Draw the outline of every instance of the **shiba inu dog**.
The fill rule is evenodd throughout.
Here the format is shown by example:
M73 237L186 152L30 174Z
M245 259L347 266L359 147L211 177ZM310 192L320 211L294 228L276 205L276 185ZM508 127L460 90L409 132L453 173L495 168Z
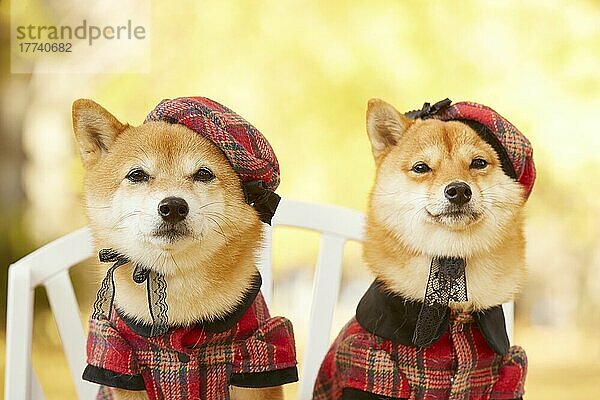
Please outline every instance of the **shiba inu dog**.
M279 198L272 192L280 180L277 161L269 145L256 129L226 107L201 96L162 101L141 126L131 126L120 122L101 106L90 100L77 100L73 105L73 127L85 170L84 191L86 211L95 246L100 252L101 261L115 263L107 272L92 314L88 343L88 365L83 378L102 384L98 398L137 399L283 399L281 385L297 380L294 342L290 322L281 317L271 318L260 293L260 278L256 266L256 254L261 244L262 232L261 220L269 222Z
M534 181L535 173L529 142L518 130L493 110L475 103L451 103L448 99L432 106L426 103L422 110L402 114L385 101L374 99L368 103L367 129L377 170L369 203L363 257L376 279L359 304L356 315L341 332L323 362L315 388L314 399L430 399L509 399L522 397L527 360L522 349L508 344L501 304L513 300L526 278L523 224L525 203Z

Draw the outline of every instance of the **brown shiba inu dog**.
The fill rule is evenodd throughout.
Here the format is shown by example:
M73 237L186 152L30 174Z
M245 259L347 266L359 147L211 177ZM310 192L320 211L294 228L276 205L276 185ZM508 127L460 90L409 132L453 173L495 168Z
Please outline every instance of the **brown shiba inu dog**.
M110 296L110 284L115 305L105 314L92 318L88 343L88 365L84 378L104 385L99 396L103 398L132 399L225 399L279 399L283 397L280 385L295 380L295 354L289 320L270 318L259 291L260 281L255 262L256 254L261 244L262 228L257 209L248 202L243 180L232 165L233 161L208 136L172 119L150 120L136 127L121 123L102 107L90 100L78 100L73 105L73 127L85 169L84 191L86 211L96 249L109 249L104 261L116 261L112 281L106 280ZM183 98L171 101L167 105L197 112L192 117L204 123L207 131L214 128L210 121L218 120L218 126L226 131L229 116L235 116L236 124L247 123L228 109L205 98ZM163 311L166 325L155 331L157 314ZM251 358L260 351L271 351L268 361ZM275 345L269 342L269 335L277 335L278 341Z
M458 399L519 398L522 394L526 365L524 352L518 347L509 348L500 304L513 299L526 278L524 255L523 208L535 176L529 143L516 129L491 109L472 103L461 103L451 106L448 100L405 115L383 101L374 98L368 104L367 129L377 170L368 208L364 260L376 276L376 280L359 304L356 315L342 331L324 360L315 388L314 399L430 399Z
M422 300L430 270L418 266L428 266L432 256L443 255L468 258L467 286L469 301L451 306L468 310L482 310L511 300L526 278L524 257L525 245L523 233L523 206L525 202L521 185L503 172L499 158L493 148L465 123L432 119L410 119L382 101L372 99L368 108L368 131L377 168L377 176L370 198L364 255L367 264L389 289L411 300Z

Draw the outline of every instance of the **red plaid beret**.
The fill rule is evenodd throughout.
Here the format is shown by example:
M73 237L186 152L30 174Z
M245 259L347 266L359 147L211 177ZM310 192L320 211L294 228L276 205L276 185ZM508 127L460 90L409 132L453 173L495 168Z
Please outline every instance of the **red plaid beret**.
M161 121L182 124L213 142L225 155L243 182L254 181L261 181L266 189L274 191L280 183L280 174L278 161L272 148L264 136L252 125L240 116L228 108L214 101L204 97L183 97L174 99L166 99L160 102L144 121Z
M264 136L252 125L240 116L228 108L210 99L203 97L182 97L162 100L148 115L145 122L160 121L176 124L181 124L196 132L214 143L225 155L240 178L247 202L257 208L260 219L269 224L280 199L274 192L280 181L280 173L278 161L272 148Z
M533 187L536 175L532 146L526 137L513 125L494 110L486 106L471 102L461 102L452 104L448 98L433 105L425 103L422 109L405 113L409 118L433 118L445 121L455 120L465 123L475 130L483 139L493 147L500 159L503 170L508 176L514 179L522 185L525 191L525 199L529 197Z

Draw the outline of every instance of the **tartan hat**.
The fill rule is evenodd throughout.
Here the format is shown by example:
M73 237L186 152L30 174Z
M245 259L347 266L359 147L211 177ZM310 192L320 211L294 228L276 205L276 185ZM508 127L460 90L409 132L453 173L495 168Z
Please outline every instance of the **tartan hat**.
M459 121L465 123L476 131L480 137L492 146L498 155L504 172L522 185L525 191L525 199L529 197L533 187L536 175L532 146L526 137L511 123L495 111L487 106L471 102L462 102L451 104L451 100L445 99L433 105L425 103L422 109L405 113L409 118L418 119L426 119L433 118L445 121Z
M148 114L145 122L160 121L176 124L181 124L209 140L221 150L226 157L241 180L247 202L255 207L264 222L269 223L279 202L279 196L274 193L280 182L280 173L278 161L272 148L264 136L252 125L243 118L228 108L210 99L203 97L183 97L163 100Z

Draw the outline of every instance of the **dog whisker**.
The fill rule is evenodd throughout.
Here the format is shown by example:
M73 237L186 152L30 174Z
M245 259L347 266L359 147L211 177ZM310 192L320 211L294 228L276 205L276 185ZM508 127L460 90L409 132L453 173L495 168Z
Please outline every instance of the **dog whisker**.
M216 204L225 204L225 203L221 201L222 202L214 201L216 202L212 202L205 204L197 209L199 210L197 211L201 210L206 207Z
M222 229L222 228L218 222L216 220L209 216L206 216L206 219L207 218L213 222L219 229L218 232L213 226L212 230L218 233L225 239L226 239L226 236Z
M225 224L227 225L227 227L237 232L240 232L239 228L237 227L227 218L224 215L216 213L205 213L206 216L208 216L219 219L221 221Z
M173 254L171 253L170 252L170 257L173 263L173 264L178 271L182 271L182 270L177 263Z
M412 197L412 199L416 199L421 200L426 199L428 198L427 194L426 194L415 192L406 191L398 190L399 191L389 192L375 192L374 195L375 197L392 196L400 194L404 195L409 194L417 196L418 197Z
M226 238L224 234L216 229L215 228L211 228L211 230L220 235L224 238Z
M118 218L113 227L114 228L118 226L127 219L137 215L141 214L141 211L134 211L123 215Z

